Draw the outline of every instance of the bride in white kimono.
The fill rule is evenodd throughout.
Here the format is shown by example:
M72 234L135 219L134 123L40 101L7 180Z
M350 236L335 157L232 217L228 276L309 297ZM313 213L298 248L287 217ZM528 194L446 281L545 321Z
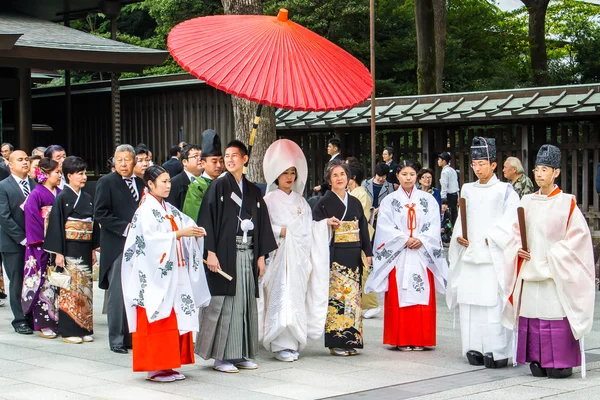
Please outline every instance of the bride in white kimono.
M274 353L276 359L287 362L296 361L307 342L309 322L307 316L307 308L311 308L311 302L307 295L312 268L310 262L312 213L308 203L302 196L307 177L307 164L303 153L296 143L283 139L273 143L266 152L263 165L265 177L268 183L267 192L264 199L268 207L272 228L279 248L271 253L267 259L266 272L259 284L260 295L259 306L259 335L265 348ZM321 327L316 330L318 338L322 332Z

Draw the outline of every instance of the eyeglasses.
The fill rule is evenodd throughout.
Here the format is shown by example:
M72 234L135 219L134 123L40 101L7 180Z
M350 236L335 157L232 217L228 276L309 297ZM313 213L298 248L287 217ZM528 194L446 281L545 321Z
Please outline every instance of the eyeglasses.
M535 174L539 172L545 173L549 171L554 171L554 168L548 167L543 167L539 168L536 168L531 171Z
M189 159L193 159L200 160L201 159L201 155L197 154L196 155L190 156L187 157L188 161Z

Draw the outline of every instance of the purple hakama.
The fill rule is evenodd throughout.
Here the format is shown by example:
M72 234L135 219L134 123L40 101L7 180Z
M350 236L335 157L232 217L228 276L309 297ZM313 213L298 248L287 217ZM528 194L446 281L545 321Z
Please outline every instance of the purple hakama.
M519 317L518 341L517 354L517 362L523 364L526 362L539 362L542 368L569 368L581 365L581 356L579 343L574 337L569 323L566 317L561 320L544 320L533 318Z
M21 303L25 314L33 313L34 330L39 330L47 328L57 331L58 312L57 307L57 289L49 284L47 278L47 269L49 262L49 253L43 250L47 220L51 208L55 200L55 195L43 185L38 184L31 192L25 204L24 210L25 216L25 226L27 243L25 253L25 261ZM61 191L57 187L56 194Z

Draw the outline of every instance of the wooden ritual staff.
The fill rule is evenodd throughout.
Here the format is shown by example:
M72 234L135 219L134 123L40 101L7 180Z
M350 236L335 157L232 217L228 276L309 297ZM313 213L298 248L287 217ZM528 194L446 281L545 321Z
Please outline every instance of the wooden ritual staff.
M528 248L526 232L525 217L524 208L522 207L518 207L517 211L518 215L518 219L519 225L522 244L522 249L529 252Z
M462 237L466 240L468 241L467 227L466 200L465 198L460 198L459 201L459 208L462 227Z

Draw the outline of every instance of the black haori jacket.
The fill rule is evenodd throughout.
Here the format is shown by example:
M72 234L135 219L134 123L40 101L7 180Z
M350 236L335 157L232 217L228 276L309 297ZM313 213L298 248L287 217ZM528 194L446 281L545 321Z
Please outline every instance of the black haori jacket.
M254 247L253 251L254 255L253 264L255 283L255 293L258 298L258 272L257 261L260 256L265 256L277 248L271 225L267 208L258 187L243 177L243 198L236 180L229 172L226 175L212 182L203 198L198 219L199 225L205 229L207 234L204 239L205 253L205 259L208 251L215 252L222 270L233 277L233 281L229 281L219 274L212 272L206 268L206 274L209 287L212 296L234 296L236 292L236 236L242 236L243 232L239 227L240 219L251 219L255 227L247 234L253 237ZM242 202L241 211L238 203L240 198Z

